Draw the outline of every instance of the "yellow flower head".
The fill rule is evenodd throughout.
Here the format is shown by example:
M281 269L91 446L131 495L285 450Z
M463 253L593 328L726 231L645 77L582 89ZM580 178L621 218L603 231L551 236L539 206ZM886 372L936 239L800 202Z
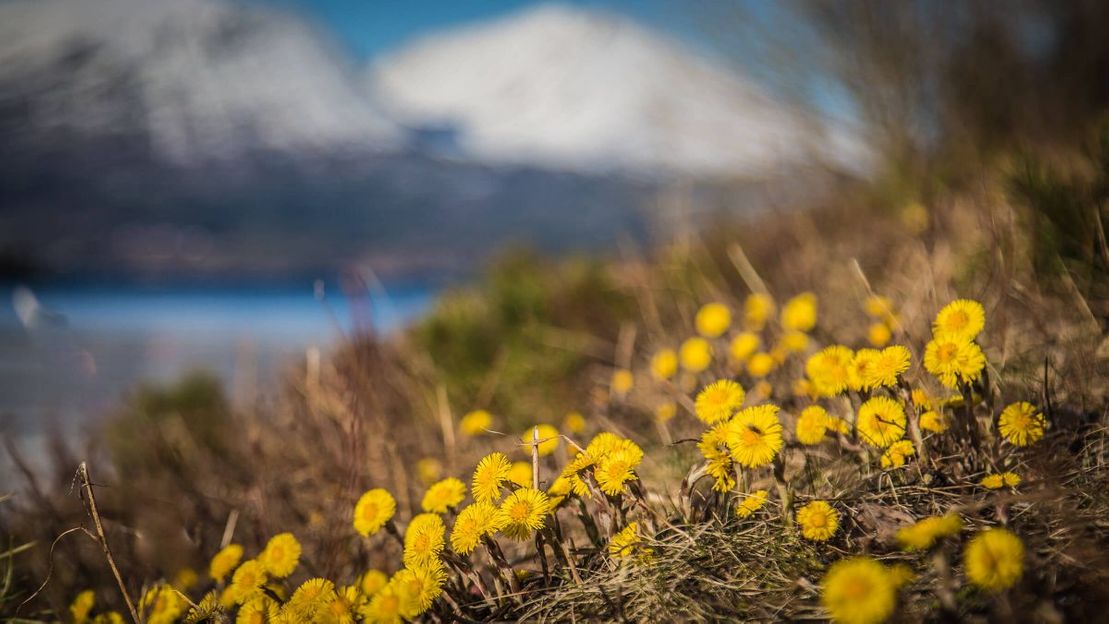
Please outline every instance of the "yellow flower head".
M677 371L678 365L678 357L673 349L665 348L655 353L652 358L650 364L652 376L657 380L661 381L671 379Z
M1017 402L1006 406L999 417L999 430L1002 436L1011 444L1021 447L1028 446L1036 442L1043 437L1045 429L1045 420L1043 414L1038 412L1034 406L1027 402Z
M471 491L475 501L493 503L500 499L501 493L501 485L509 479L511 464L506 456L499 452L493 452L483 458L478 464L473 476Z
M214 580L221 583L235 568L239 563L243 555L243 549L241 545L235 544L230 544L218 552L212 559L209 566L209 576Z
M698 395L695 402L695 411L698 418L706 424L711 425L730 418L742 405L745 398L745 392L739 384L729 379L721 379L706 386Z
M867 336L868 342L873 346L879 348L886 346L892 338L892 333L889 327L883 322L877 322L872 324L868 327Z
M563 429L571 434L581 434L585 429L586 425L586 421L583 415L580 412L572 411L567 413L563 421Z
M767 295L760 293L755 293L748 296L745 301L745 325L748 330L755 331L761 330L764 326L768 318L774 313L775 305L772 299Z
M818 541L829 540L839 527L839 513L826 502L821 500L815 500L798 509L796 516L796 521L800 526L804 537L811 540Z
M503 529L507 522L507 518L500 508L490 503L478 502L461 509L450 534L451 547L455 551L464 555L471 553L481 541L483 537L490 536Z
M463 500L466 494L466 485L457 479L450 477L435 483L428 488L422 500L421 505L423 511L440 514L445 513L451 508L457 507Z
M1001 473L994 473L986 475L979 483L983 488L994 490L1004 487L1016 487L1021 482L1021 478L1016 473L1010 472L1005 472Z
M781 311L781 325L787 330L806 332L810 331L815 327L817 316L817 299L813 293L805 292L794 297L787 302Z
M539 424L535 426L538 430L538 454L541 456L546 456L554 453L561 443L561 438L558 429L551 425L547 424ZM520 437L524 451L530 454L534 433L533 428L529 427Z
M563 474L556 478L549 488L547 493L550 499L552 508L558 507L568 495L572 494L581 498L585 498L588 494L588 489L584 481L576 474Z
M726 432L726 441L735 462L749 468L755 468L769 464L783 447L782 426L777 415L779 408L771 403L742 409L728 424Z
M172 582L172 586L182 591L188 590L194 587L199 580L197 573L193 568L187 566L182 568L175 574Z
M751 356L747 362L747 371L753 378L760 379L767 376L774 368L776 363L772 355L760 352Z
M711 346L704 338L696 337L691 337L684 341L680 347L679 352L679 358L681 366L683 369L692 373L699 373L708 368L712 361L712 350Z
M443 471L442 463L438 459L431 457L426 457L417 461L416 466L416 470L419 481L425 486L429 486L440 479Z
M446 573L441 566L410 566L397 572L389 583L394 586L396 593L400 600L400 615L407 619L415 619L428 610L434 602L442 593L442 587L446 580Z
M977 344L967 340L945 336L937 336L926 345L924 357L924 368L934 376L946 387L957 388L959 380L968 383L978 380L985 365L985 356Z
M854 358L854 354L851 349L840 345L833 345L824 349L810 357L806 363L806 374L810 381L815 394L828 397L835 396L847 389L850 378L849 368Z
M358 533L365 537L376 534L387 522L391 520L396 510L396 502L392 495L387 491L381 488L376 488L368 491L361 496L355 507L354 512L353 526Z
M371 597L380 591L386 584L389 578L382 572L375 569L370 569L359 578L358 587L362 594L367 597Z
M232 581L229 588L234 602L240 604L255 595L266 581L267 579L263 566L257 560L249 560L239 565L232 577Z
M926 411L920 417L920 425L921 429L935 433L943 433L950 427L947 418L942 413L934 411Z
M720 492L727 492L735 486L734 462L726 442L726 435L729 423L721 422L707 430L702 435L698 447L707 462L706 472L714 478L714 490Z
M880 387L896 387L899 377L910 367L911 354L905 346L895 345L886 348L879 352L867 370L865 380L866 386L871 388Z
M614 559L620 559L630 557L640 547L641 539L638 533L638 522L632 521L623 529L615 534L611 539L608 546L609 555Z
M77 595L69 607L70 614L72 619L75 624L83 624L88 621L88 617L95 602L95 593L91 590L84 590Z
M509 494L501 505L501 509L507 521L501 532L508 537L520 541L527 540L533 533L544 525L545 518L550 510L550 501L544 492L530 488L521 488Z
M439 562L439 556L445 544L445 527L441 517L433 513L422 513L412 519L404 534L403 563L409 567L433 564Z
M856 421L856 427L861 439L869 445L883 448L887 447L903 437L906 429L906 416L904 410L900 404L894 400L883 396L875 396L868 400L859 408Z
M273 578L285 578L293 572L298 564L301 554L301 545L292 533L285 532L274 536L268 542L265 548L258 558L266 574Z
M600 489L607 495L616 496L625 492L627 482L636 479L635 471L642 459L642 451L637 452L628 448L620 448L601 457L597 462L594 468L594 476Z
M967 579L975 585L988 591L1001 591L1014 585L1022 575L1024 547L1019 538L1010 531L1000 528L992 528L984 531L975 536L966 547L964 553L964 563Z
M896 589L888 569L877 561L869 557L854 557L836 562L830 566L821 583L821 601L832 621L841 624L879 624L891 616L896 606Z
M657 406L655 410L655 417L658 422L665 423L673 419L677 412L677 404L672 401L665 401Z
M933 324L933 332L936 337L944 336L963 341L970 341L975 339L984 327L985 321L984 308L979 302L967 299L956 299L945 306L937 315Z
M285 606L285 610L298 619L304 621L310 621L323 609L330 603L335 596L334 585L331 581L321 578L313 578L307 580L296 589Z
M469 436L477 436L483 433L492 426L493 419L491 414L485 410L475 410L464 415L460 422L460 428L463 434Z
M804 351L808 348L810 339L807 333L794 330L785 332L781 338L780 346L789 353L799 353Z
M184 614L188 604L182 596L168 584L161 584L153 587L143 594L139 601L138 610L140 614L145 615L144 622L151 624L173 624L180 616Z
M881 352L875 349L863 348L855 352L848 367L848 387L853 390L857 391L870 389L871 370L875 364Z
M377 624L401 624L402 620L401 612L401 599L397 591L397 585L390 580L369 602L360 613L366 622Z
M746 518L752 515L761 508L762 508L768 499L769 492L764 489L760 489L742 498L735 508L736 515L740 518Z
M731 359L736 362L744 362L761 347L761 340L757 334L750 332L743 332L736 335L730 343L729 350L729 354Z
M896 534L896 538L902 549L909 551L927 550L943 538L956 535L963 529L963 524L958 515L950 513L943 516L933 516L925 518L912 525L900 528Z
M523 461L517 461L512 463L509 473L509 481L523 487L531 487L533 479L533 472L531 463Z
M632 372L626 369L618 369L613 372L610 385L612 393L617 396L625 396L632 388L634 384L634 376Z
M798 441L805 445L817 445L824 439L829 423L829 415L823 407L816 405L811 405L803 410L797 420L796 427L796 436Z
M883 319L889 317L893 312L892 303L887 297L872 295L867 298L864 304L864 309L867 315L873 318Z
M731 326L731 311L725 304L715 302L703 305L695 316L695 326L698 334L706 338L716 338L723 334Z
M890 445L884 452L880 459L880 464L883 469L899 468L905 465L907 459L915 454L915 449L912 443L907 440L898 440Z

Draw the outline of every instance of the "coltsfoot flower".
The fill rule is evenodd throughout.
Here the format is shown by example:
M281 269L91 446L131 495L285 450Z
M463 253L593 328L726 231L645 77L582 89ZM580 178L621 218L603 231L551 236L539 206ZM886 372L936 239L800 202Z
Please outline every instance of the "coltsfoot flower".
M819 500L808 503L796 512L796 520L800 527L805 538L816 541L824 541L830 539L839 527L839 513L825 501Z
M1045 429L1045 420L1043 414L1038 412L1034 406L1027 402L1015 402L1005 407L999 418L999 433L1011 444L1022 447L1032 445L1043 437Z
M896 606L896 589L889 570L879 562L869 557L856 557L838 561L830 566L821 583L821 601L833 622L845 624L875 624L885 621L893 612Z
M975 536L966 547L964 554L964 562L967 578L973 584L988 591L997 592L1008 588L1015 584L1022 575L1024 547L1019 538L1010 531L1000 528L992 528L984 531Z

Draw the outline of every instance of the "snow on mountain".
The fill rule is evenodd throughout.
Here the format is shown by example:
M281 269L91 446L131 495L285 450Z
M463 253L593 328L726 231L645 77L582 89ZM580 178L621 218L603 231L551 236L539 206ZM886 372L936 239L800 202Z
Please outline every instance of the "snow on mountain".
M537 163L558 168L595 170L670 171L709 175L763 176L805 161L812 150L827 150L825 137L812 120L795 113L727 69L625 18L559 5L544 5L497 21L469 26L428 37L378 61L369 69L369 89L398 120L414 126L454 126L462 152L493 161Z
M376 109L359 84L354 70L332 51L323 37L297 17L282 12L216 0L18 0L0 3L0 103L26 117L20 125L23 131L60 130L87 135L124 134L147 137L155 153L178 162L235 156L245 149L291 150L379 149L397 144L402 136L393 123Z

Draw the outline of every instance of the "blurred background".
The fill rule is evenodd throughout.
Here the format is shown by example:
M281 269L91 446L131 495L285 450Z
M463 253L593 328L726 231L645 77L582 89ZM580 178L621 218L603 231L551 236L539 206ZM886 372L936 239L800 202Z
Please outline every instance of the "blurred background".
M34 447L52 429L74 432L112 408L137 382L171 380L195 368L213 372L236 402L250 404L286 367L310 361L343 336L392 332L428 312L438 293L473 279L510 250L527 250L541 258L625 256L723 222L742 225L757 217L831 203L876 206L922 232L928 225L927 202L1000 171L1005 185L1023 191L1055 258L1080 261L1079 287L1096 289L1104 262L1105 173L1085 159L1109 97L1109 8L1097 1L780 3L653 0L539 3L520 0L387 2L343 0L4 0L0 13L0 434ZM1080 172L1082 196L1055 192L1072 188Z

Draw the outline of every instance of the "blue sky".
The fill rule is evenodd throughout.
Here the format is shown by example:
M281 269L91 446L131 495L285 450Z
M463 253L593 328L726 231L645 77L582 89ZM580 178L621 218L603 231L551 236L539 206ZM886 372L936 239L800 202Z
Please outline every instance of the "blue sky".
M412 38L447 27L489 19L543 3L532 0L252 0L256 2L280 6L296 10L332 31L343 45L359 57L366 58L394 48ZM671 0L574 0L561 3L601 8L614 12L624 13L656 26L666 27L675 23L671 18L676 4Z

